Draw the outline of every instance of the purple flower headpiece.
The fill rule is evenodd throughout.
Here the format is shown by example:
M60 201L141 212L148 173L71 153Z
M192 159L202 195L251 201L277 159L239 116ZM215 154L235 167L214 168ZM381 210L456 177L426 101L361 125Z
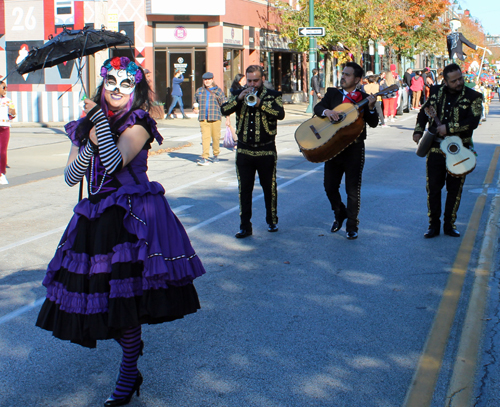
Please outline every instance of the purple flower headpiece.
M125 70L130 78L134 80L135 84L141 81L143 77L142 71L139 68L136 63L132 61L127 57L114 57L114 58L106 60L101 68L101 77L106 78L109 71L113 69L118 70Z

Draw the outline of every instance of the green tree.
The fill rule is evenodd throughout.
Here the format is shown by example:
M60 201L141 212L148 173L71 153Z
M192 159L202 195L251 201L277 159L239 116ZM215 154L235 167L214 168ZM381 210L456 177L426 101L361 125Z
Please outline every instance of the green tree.
M335 51L340 44L351 52L355 61L359 62L363 52L370 39L376 40L382 38L387 31L387 27L394 24L398 21L398 16L394 14L395 4L401 0L337 0L333 2L329 0L314 0L315 26L325 27L326 36L317 38L317 46L324 51L327 62L334 57L338 58L340 63L345 62L350 59L347 53ZM307 51L309 47L309 38L298 36L298 27L309 26L309 0L299 0L299 11L281 3L275 3L276 11L280 15L281 22L278 26L279 31L291 40L293 49L300 51ZM325 63L327 82L330 77L329 69L331 64Z

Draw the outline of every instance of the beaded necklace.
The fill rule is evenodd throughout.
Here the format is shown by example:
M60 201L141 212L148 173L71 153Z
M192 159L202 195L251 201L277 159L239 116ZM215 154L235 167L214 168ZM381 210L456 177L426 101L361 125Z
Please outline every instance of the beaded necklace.
M103 186L103 184L107 174L107 170L106 169L102 178L99 186L97 190L98 191L93 192L93 187L92 183L94 170L94 153L91 158L91 167L89 185L89 191L91 195L95 195L99 193L101 190Z

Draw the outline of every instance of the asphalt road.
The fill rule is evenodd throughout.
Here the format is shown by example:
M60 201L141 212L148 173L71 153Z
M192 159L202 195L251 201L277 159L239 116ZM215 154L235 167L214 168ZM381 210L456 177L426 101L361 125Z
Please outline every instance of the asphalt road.
M168 201L184 225L208 273L195 282L203 308L198 313L171 323L143 328L145 348L138 365L145 379L139 399L134 396L130 406L208 407L213 406L302 407L306 406L379 407L401 406L412 381L462 240L444 236L428 240L422 238L427 226L425 160L416 156L411 136L416 113L405 114L388 128L370 129L367 141L358 240L348 242L344 232L330 233L333 216L323 189L321 164L308 163L299 153L293 135L297 126L308 117L299 106L287 106L287 119L278 127L278 200L279 232L271 234L266 229L262 191L257 181L254 193L253 236L242 240L233 238L239 226L237 181L234 168L234 152L223 148L220 163L204 167L195 165L201 149L197 120L174 120L159 123L165 142L149 160L149 177L164 185ZM65 185L62 175L70 145L61 128L12 128L9 152L9 185L0 187L0 406L100 406L112 391L120 360L120 349L114 341L103 341L93 351L58 340L34 326L40 300L46 294L41 284L45 268L72 213L79 191ZM475 147L479 155L477 167L466 179L457 224L463 234L466 230L498 143L500 103L494 101L488 120L474 133ZM473 278L468 272L431 405L444 404ZM493 198L498 191L492 187L479 225L468 270L477 264ZM489 385L478 386L478 396L485 407L496 388L493 368L497 365L486 358L480 363L488 369ZM497 338L487 332L486 339L495 349ZM495 312L495 290L493 285L490 313Z

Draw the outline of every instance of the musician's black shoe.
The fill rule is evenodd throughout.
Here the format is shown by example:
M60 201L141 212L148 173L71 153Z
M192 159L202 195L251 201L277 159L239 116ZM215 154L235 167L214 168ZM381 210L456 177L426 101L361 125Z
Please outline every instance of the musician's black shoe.
M424 238L432 238L438 236L440 233L440 229L441 228L437 227L430 226L426 233L424 234Z
M252 229L241 229L240 231L235 234L236 239L237 238L244 238L249 236L252 235Z
M347 231L346 234L346 236L348 240L352 240L357 239L358 235L358 233L354 231Z
M280 229L278 229L278 225L276 224L268 224L268 232L276 232Z
M334 233L341 229L344 221L347 217L348 216L342 215L337 219L337 217L332 225L331 232Z
M452 226L445 225L443 228L443 233L446 235L453 237L460 237L460 232L457 230Z

